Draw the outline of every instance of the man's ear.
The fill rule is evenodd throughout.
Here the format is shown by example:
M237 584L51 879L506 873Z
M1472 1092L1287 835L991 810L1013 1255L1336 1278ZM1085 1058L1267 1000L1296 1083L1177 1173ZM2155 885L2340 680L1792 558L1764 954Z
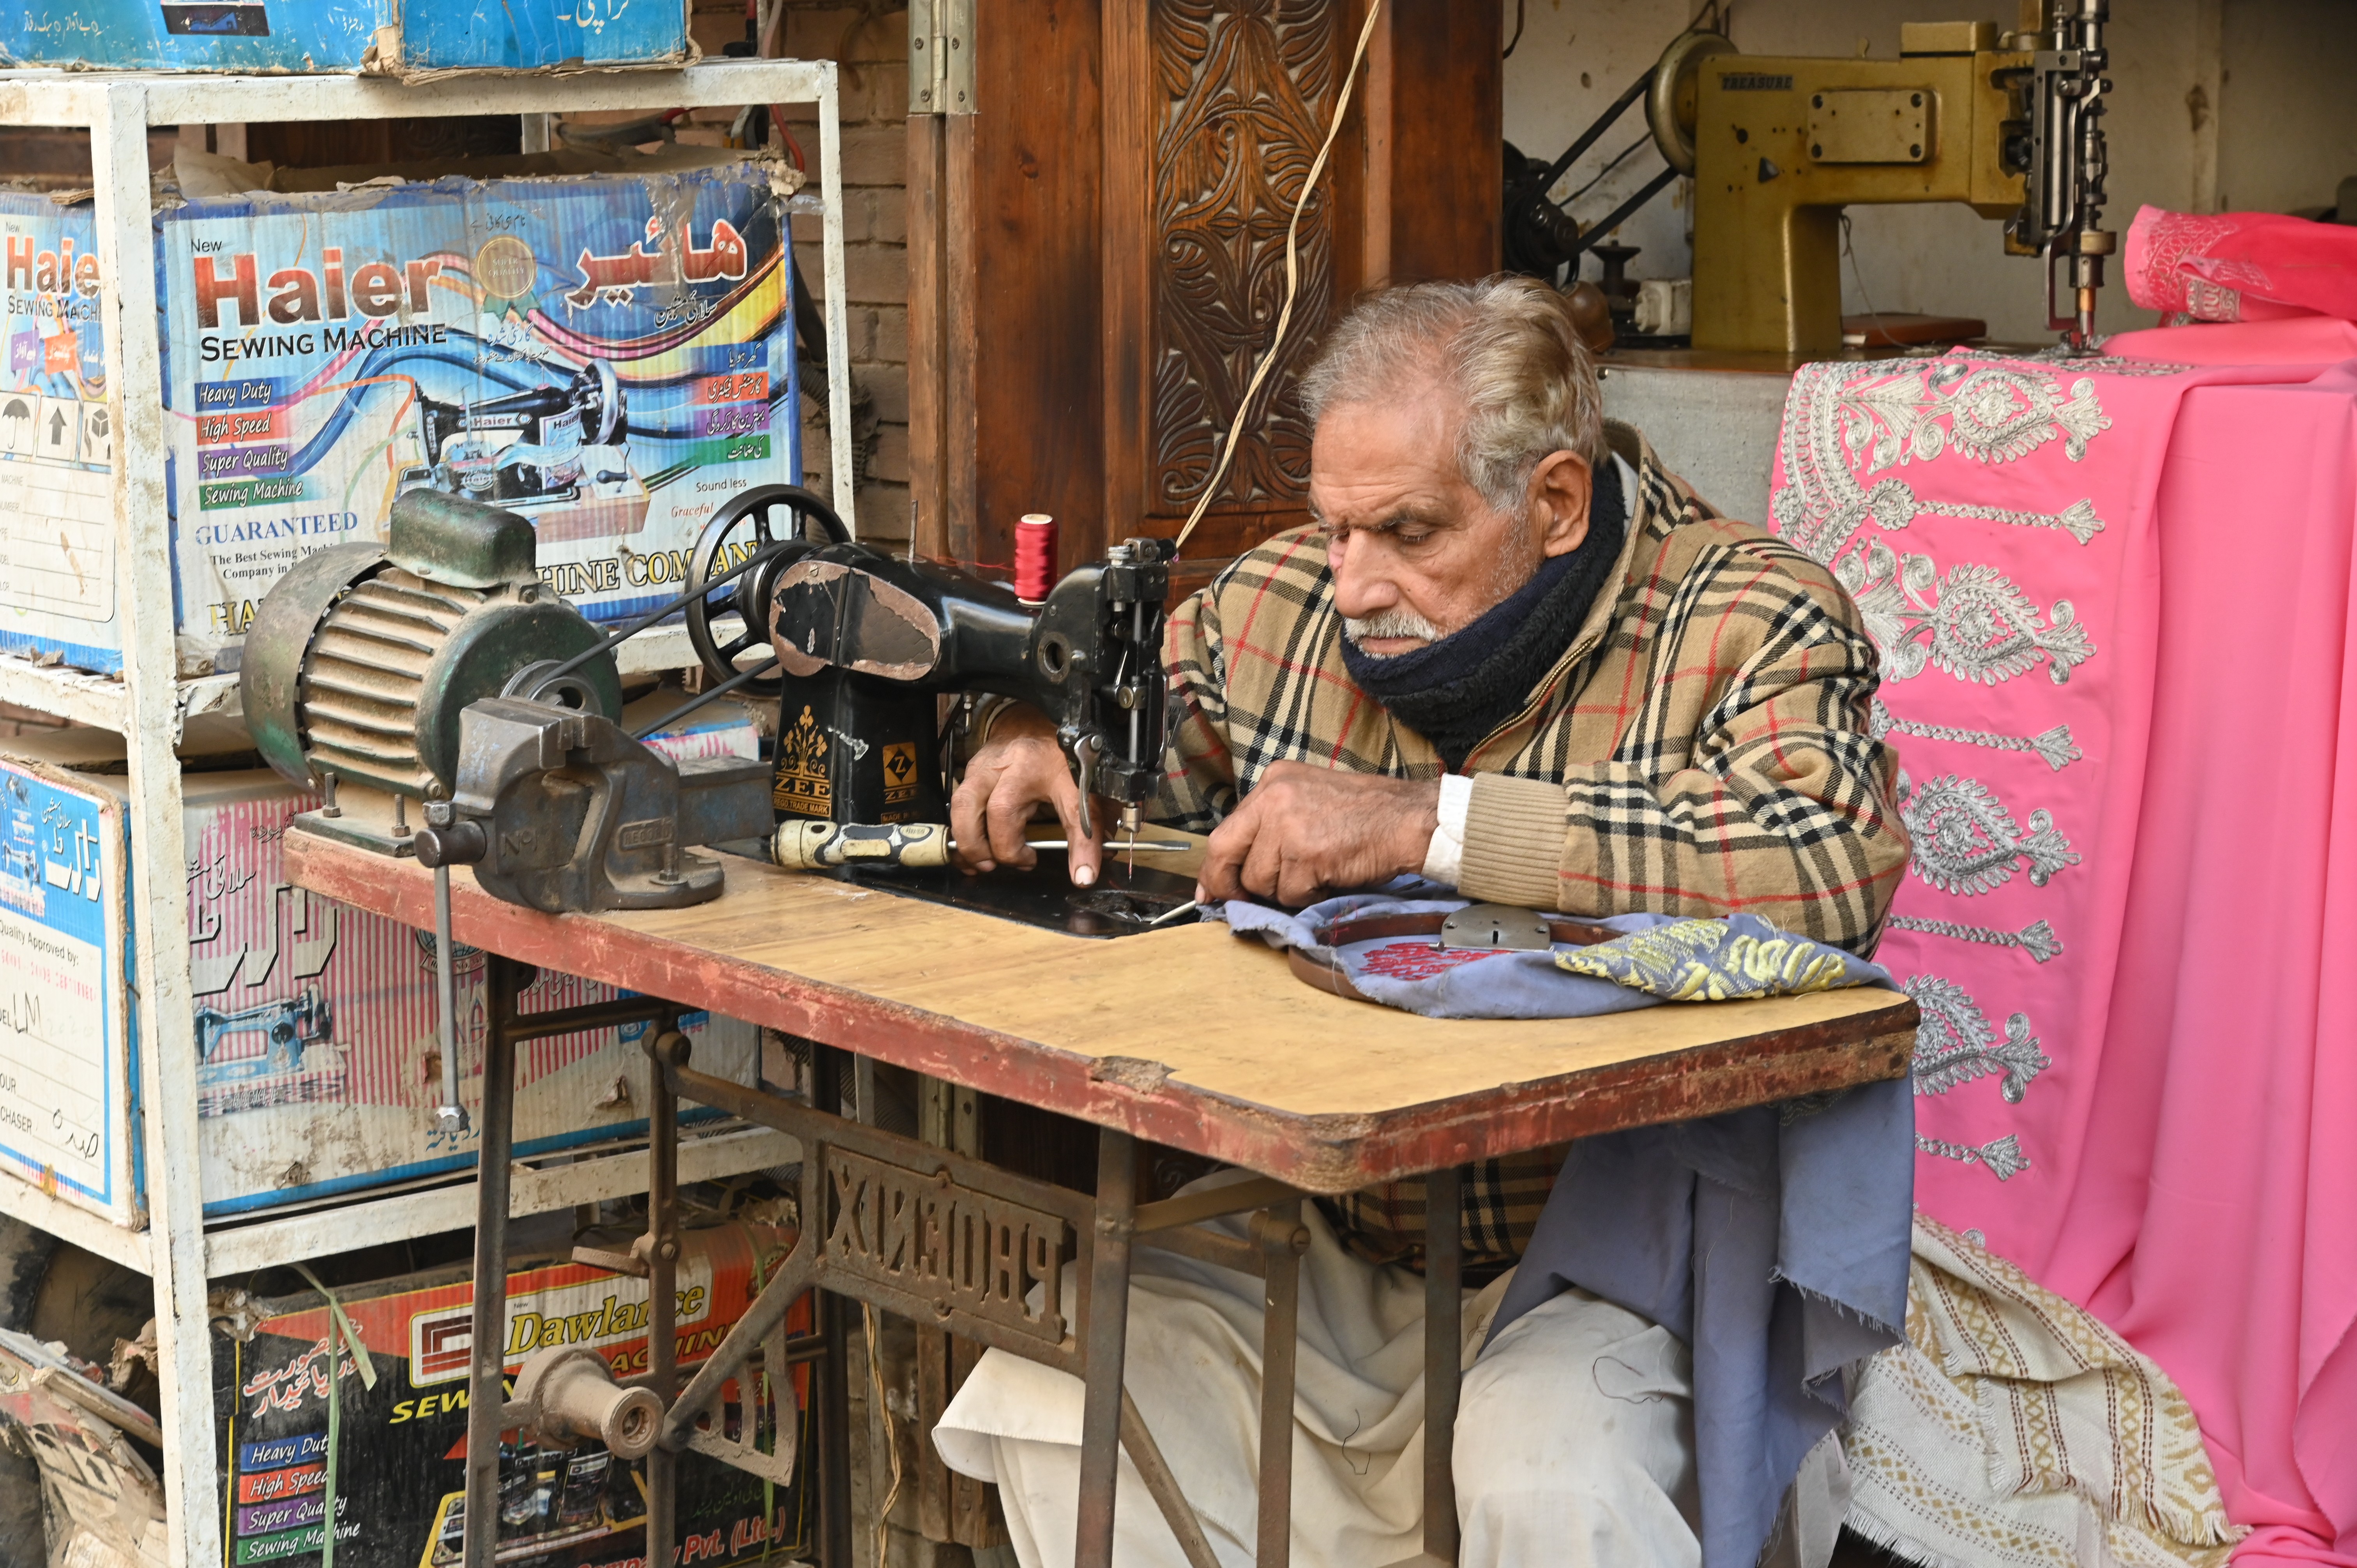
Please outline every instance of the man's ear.
M1571 553L1587 540L1593 479L1589 463L1568 450L1551 454L1538 464L1532 474L1527 499L1536 525L1543 557L1551 558Z

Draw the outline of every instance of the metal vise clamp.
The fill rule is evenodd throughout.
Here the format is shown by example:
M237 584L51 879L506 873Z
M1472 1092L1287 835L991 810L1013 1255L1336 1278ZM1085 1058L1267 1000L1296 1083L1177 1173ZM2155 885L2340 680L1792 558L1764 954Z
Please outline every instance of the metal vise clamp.
M462 714L453 799L427 804L427 826L416 835L416 858L427 866L470 865L484 889L507 901L553 913L683 907L711 900L723 890L723 872L716 861L684 854L689 847L741 839L766 840L772 827L768 765L754 759L713 757L674 764L597 713L523 698L496 697L472 703Z

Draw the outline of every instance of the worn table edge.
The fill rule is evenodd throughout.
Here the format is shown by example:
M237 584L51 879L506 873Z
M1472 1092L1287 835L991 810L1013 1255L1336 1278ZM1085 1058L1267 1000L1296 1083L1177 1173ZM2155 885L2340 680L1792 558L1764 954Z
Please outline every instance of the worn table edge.
M1918 1015L1913 1001L1894 992L1889 1005L1794 1028L1782 1028L1372 1113L1311 1113L1283 1111L1186 1083L1161 1064L1124 1057L1091 1057L821 980L771 971L791 983L759 991L726 985L703 996L688 994L677 961L704 950L583 916L542 914L498 900L463 875L452 880L454 937L522 961L734 1015L969 1088L1025 1101L1266 1175L1315 1193L1340 1193L1452 1165L1508 1155L1609 1131L1670 1122L1901 1077L1908 1071ZM288 879L297 886L423 929L432 928L431 875L422 867L344 845L292 826L284 840ZM1678 1058L1684 1070L1665 1077L1659 1069L1664 1055Z

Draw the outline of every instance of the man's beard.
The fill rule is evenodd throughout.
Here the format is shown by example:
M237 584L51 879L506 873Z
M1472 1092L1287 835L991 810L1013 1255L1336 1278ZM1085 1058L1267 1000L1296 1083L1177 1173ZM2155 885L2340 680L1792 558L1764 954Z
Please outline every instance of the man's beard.
M1363 647L1367 639L1418 639L1428 644L1440 640L1446 634L1429 620L1405 606L1398 606L1367 618L1346 618L1344 621L1345 633L1354 644Z
M1528 514L1516 518L1503 550L1500 551L1493 566L1493 579L1486 603L1468 616L1461 624L1443 628L1403 603L1367 618L1345 618L1344 629L1351 641L1363 650L1366 640L1417 639L1428 646L1459 631L1520 591L1534 576L1538 564L1528 561L1525 554L1529 535Z

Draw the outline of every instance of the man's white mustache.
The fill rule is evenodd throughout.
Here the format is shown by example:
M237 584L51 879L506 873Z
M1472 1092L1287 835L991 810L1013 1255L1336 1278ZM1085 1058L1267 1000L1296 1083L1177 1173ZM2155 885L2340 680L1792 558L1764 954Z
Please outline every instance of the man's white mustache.
M1416 639L1429 643L1440 640L1445 633L1433 623L1405 606L1398 606L1367 618L1345 618L1345 631L1353 643L1363 645L1366 640Z

